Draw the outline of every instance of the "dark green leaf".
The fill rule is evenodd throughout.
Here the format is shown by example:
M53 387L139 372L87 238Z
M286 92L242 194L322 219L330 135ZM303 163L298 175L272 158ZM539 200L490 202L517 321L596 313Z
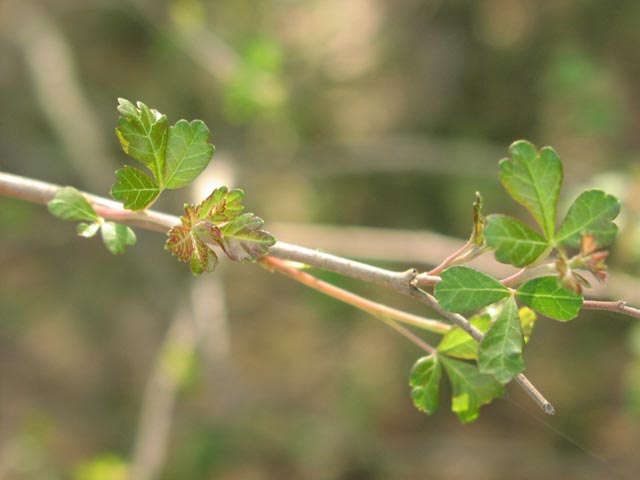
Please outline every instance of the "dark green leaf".
M506 384L517 374L524 371L524 362L522 357L523 339L518 312L518 308L513 297L509 297L501 306L493 324L486 333L478 348L478 363L480 372L492 375L499 383Z
M495 249L495 257L499 262L513 265L517 267L523 267L531 264L537 260L549 247L549 242L539 234L521 222L511 217L500 215L491 215L487 217L484 231L484 235L487 245Z
M264 221L251 213L245 213L235 218L220 228L222 235L222 239L220 244L229 258L236 261L252 261L264 255L268 252L268 247L274 245L276 241L272 235L261 229Z
M463 361L457 360L444 356L440 356L439 359L447 374L451 385L452 393L452 409L463 423L474 421L479 415L479 408L483 405L490 403L494 399L500 397L504 392L504 387L491 376L480 373L477 367Z
M214 152L214 146L208 143L209 139L209 131L205 123L197 119L190 123L185 120L180 120L169 128L165 159L166 169L163 179L160 183L165 187L171 189L182 187L191 183L208 165Z
M133 246L136 242L136 237L134 232L130 227L120 224L112 222L103 222L101 230L103 242L109 251L114 254L120 254L124 253L126 246Z
M54 197L47 205L49 212L61 219L71 221L82 221L84 220L94 222L99 220L99 217L91 205L79 191L72 187L65 187L57 189Z
M470 335L460 328L455 326L443 336L437 348L439 353L452 357L471 360L477 359L478 343ZM477 315L469 319L470 323L484 333L488 329L491 322L491 317L488 313L481 315Z
M514 199L528 209L541 227L547 239L553 239L555 228L556 208L563 175L561 162L554 150L549 147L545 147L538 152L533 144L523 140L513 142L509 149L511 157L500 161L500 178L505 188Z
M444 271L441 276L441 280L435 287L435 296L442 307L451 312L464 312L471 311L496 302L509 295L509 289L493 278L472 268L464 266L455 266Z
M116 132L125 153L140 161L149 168L158 184L163 180L168 124L166 116L153 109L151 109L141 102L137 102L137 107L127 100L120 97L118 109L121 115Z
M619 228L611 221L616 218L620 210L620 203L614 196L608 195L599 190L589 190L582 193L572 204L562 225L556 235L556 244L579 248L581 239L584 234L592 234L598 248L607 247L615 238Z
M141 171L133 167L125 166L115 172L118 180L113 186L111 190L111 194L114 198L123 202L126 209L135 210L143 210L153 203L158 196L160 192L158 185L154 180Z
M550 318L562 321L567 321L576 317L582 305L583 299L582 295L570 290L564 288L560 286L556 278L552 276L536 278L525 283L518 289L517 294L518 299L534 310Z
M441 378L442 369L437 356L434 354L421 358L415 363L411 371L410 380L410 386L412 387L411 394L414 404L417 409L430 415L437 409L439 402L439 386Z

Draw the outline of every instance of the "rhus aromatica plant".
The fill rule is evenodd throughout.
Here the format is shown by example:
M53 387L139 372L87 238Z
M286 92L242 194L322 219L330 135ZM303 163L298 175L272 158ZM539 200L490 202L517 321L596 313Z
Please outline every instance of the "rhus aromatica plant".
M201 120L180 120L170 126L166 116L142 103L119 99L120 117L116 131L124 152L137 162L118 170L111 194L118 202L64 187L0 172L0 194L48 204L49 211L60 219L76 222L79 236L92 237L100 232L104 245L116 255L137 242L134 227L166 233L165 249L188 265L195 275L214 271L221 252L233 261L254 262L373 315L426 352L411 369L409 382L414 405L429 415L438 408L443 377L450 383L451 407L463 423L477 419L480 407L503 395L505 384L515 380L547 414L554 414L554 408L525 375L524 349L534 335L534 327L540 316L563 323L574 319L585 309L609 310L640 318L640 310L627 306L624 301L599 301L584 299L592 281L606 281L608 248L617 236L616 218L621 208L617 199L600 190L587 190L578 195L564 215L557 208L563 177L562 161L551 147L538 148L523 139L511 144L508 157L499 162L499 178L509 195L528 210L536 224L534 228L513 217L500 214L485 215L479 193L470 212L472 234L466 244L430 271L393 271L278 241L265 228L262 218L243 211L243 191L219 187L196 205L184 205L184 216L176 217L149 209L164 190L189 186L208 165L214 153L207 126ZM308 267L325 270L392 289L423 304L437 319L416 315L367 299L320 279ZM469 260L492 252L498 262L514 265L519 271L506 278L497 278L465 265ZM418 335L422 329L442 336L438 344L430 345Z

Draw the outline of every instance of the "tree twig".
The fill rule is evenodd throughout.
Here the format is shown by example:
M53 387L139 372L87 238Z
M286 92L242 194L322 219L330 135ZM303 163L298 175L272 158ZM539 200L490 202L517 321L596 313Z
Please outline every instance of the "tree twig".
M640 309L628 306L626 301L618 300L620 301L607 301L587 300L583 301L582 309L593 310L601 310L619 313L640 319Z

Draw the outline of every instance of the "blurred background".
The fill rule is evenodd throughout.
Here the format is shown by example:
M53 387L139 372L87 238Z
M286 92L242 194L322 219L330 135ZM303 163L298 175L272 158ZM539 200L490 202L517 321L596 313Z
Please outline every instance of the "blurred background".
M611 252L611 280L597 295L640 304L640 3L566 0L397 1L369 0L0 0L0 169L107 195L117 168L127 161L115 137L117 97L140 100L168 115L169 120L201 118L209 125L217 150L206 178L245 189L247 208L266 219L266 227L280 239L397 269L434 265L470 234L470 209L477 189L485 196L485 211L527 216L507 196L498 182L497 162L516 138L554 146L566 165L562 209L586 186L600 187L622 198L621 235ZM557 408L556 417L545 417L519 389L510 385L506 397L483 409L476 424L460 425L444 392L440 410L430 418L413 409L407 384L410 368L421 352L378 321L254 265L223 263L215 274L196 279L163 249L163 235L138 230L138 244L121 257L112 257L98 240L78 239L74 226L51 217L42 206L0 197L0 480L369 479L635 478L640 468L640 328L637 320L602 312L586 313L568 325L541 319L526 352L527 374ZM419 306L380 289L326 274L322 277L376 300L425 315ZM183 203L202 196L208 187L165 193L156 208L179 215Z

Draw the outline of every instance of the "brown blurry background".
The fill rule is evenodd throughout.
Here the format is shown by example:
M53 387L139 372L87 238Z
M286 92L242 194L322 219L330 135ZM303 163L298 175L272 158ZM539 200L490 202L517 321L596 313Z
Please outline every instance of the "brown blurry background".
M470 208L476 189L484 194L486 211L524 216L498 183L497 163L515 138L555 147L566 165L562 209L584 186L600 187L622 198L621 235L611 254L612 283L599 294L640 303L640 3L636 1L518 0L446 1L314 0L0 0L0 169L107 195L115 170L126 161L114 133L117 97L139 100L167 114L170 120L200 118L209 125L217 150L206 177L245 189L247 209L258 213L280 240L321 248L391 268L426 267L451 250L450 239L468 236ZM605 313L589 313L568 324L541 319L526 353L528 375L556 406L556 417L544 417L520 390L510 385L507 397L483 408L476 424L460 425L444 393L440 410L430 418L413 409L407 384L410 367L421 353L385 326L360 313L256 266L224 262L214 275L195 279L163 249L163 235L138 231L138 244L121 257L112 257L98 240L77 239L74 226L51 217L43 207L0 197L0 480L515 479L567 479L636 478L640 468L640 330L636 320ZM380 301L427 315L418 306L379 289L324 273L323 277ZM156 207L178 215L182 204L202 194L186 189L165 194ZM342 227L376 227L360 236L339 237ZM422 234L426 241L408 248L407 237Z

